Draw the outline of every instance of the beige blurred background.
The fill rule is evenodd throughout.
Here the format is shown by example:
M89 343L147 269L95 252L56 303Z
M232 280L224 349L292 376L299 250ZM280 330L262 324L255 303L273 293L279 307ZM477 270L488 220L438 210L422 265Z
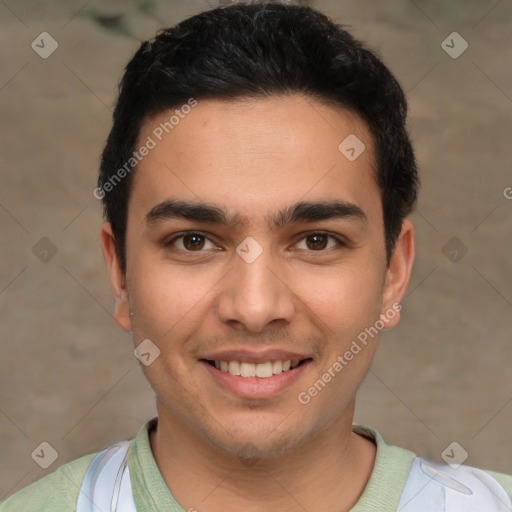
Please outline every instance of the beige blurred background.
M1 356L0 361L0 500L72 459L100 449L117 440L134 436L141 425L155 413L153 395L134 357L131 338L117 329L111 317L112 300L99 245L100 204L93 196L100 152L109 131L117 84L125 64L143 39L151 37L156 30L218 3L214 0L174 1L42 1L2 0L0 4L0 228L1 232L0 273ZM376 426L387 440L436 460L450 443L456 440L470 455L465 463L512 473L511 421L512 417L512 198L512 155L510 148L512 137L512 5L510 1L319 0L311 4L350 27L354 33L378 49L409 95L411 129L423 181L418 210L412 217L417 232L417 258L400 326L381 336L378 356L359 394L356 422ZM44 441L58 451L58 459L45 471L35 463L30 454ZM45 60L30 45L44 31L58 42L58 49ZM458 58L452 58L440 45L454 31L470 45ZM453 52L461 49L462 40L447 40Z

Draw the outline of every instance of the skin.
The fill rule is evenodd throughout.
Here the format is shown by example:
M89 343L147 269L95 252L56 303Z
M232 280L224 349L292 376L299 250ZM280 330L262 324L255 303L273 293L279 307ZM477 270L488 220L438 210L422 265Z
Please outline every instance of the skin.
M283 97L227 102L208 100L200 102L142 161L136 169L129 202L126 276L121 271L111 227L105 222L100 235L115 302L115 321L121 329L133 332L135 346L148 337L162 353L143 370L156 393L159 422L150 439L155 459L167 485L185 510L222 511L228 502L232 510L350 510L362 493L374 466L375 444L351 431L357 390L368 372L376 347L376 336L305 406L297 400L299 393L309 389L350 346L352 340L386 314L404 295L414 257L413 228L405 219L389 265L386 261L380 192L375 180L374 146L365 122L350 112L296 95ZM198 359L208 350L241 349L256 350L271 347L313 354L313 360L290 386L270 399L245 399L221 388ZM336 199L352 203L363 211L367 220L351 217L289 224L270 231L267 216L298 201L327 201ZM157 204L168 199L213 203L246 221L233 227L181 219L166 219L148 226L146 216ZM337 148L349 134L356 134L367 149L352 163ZM253 263L247 263L235 250L248 235L254 238L264 251ZM146 121L140 133L141 144L170 113L166 112ZM200 251L182 238L164 245L185 231L201 231ZM312 245L311 234L321 231L340 237L347 245L338 245L334 239L320 237L319 245ZM385 324L388 329L399 323L399 312Z

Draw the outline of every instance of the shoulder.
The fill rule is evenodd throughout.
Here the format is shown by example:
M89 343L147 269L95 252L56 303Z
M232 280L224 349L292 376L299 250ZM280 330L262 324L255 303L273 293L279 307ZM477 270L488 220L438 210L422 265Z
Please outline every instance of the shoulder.
M41 512L71 512L75 510L79 492L83 478L88 467L96 454L90 454L63 465L52 473L24 488L7 499L0 507L1 512Z
M403 512L417 512L437 510L442 511L478 511L493 512L512 512L512 476L467 466L435 463L419 457L412 452L386 443L374 428L354 424L353 431L373 440L377 446L377 454L372 474L355 512L374 510L375 503L379 503L379 510L399 510Z
M512 477L486 471L469 466L453 466L435 463L417 457L413 461L407 482L403 492L399 508L402 512L425 510L429 508L444 510L486 510L486 512L500 512L510 511L512 506L511 497Z
M16 493L0 504L0 512L75 512L79 494L86 472L97 455L104 454L112 448L125 443L121 442L110 446L101 451L87 455L63 465L53 472ZM148 428L156 424L156 418L154 418L141 427L134 444L139 452L147 446L146 451L151 454L148 438ZM136 449L131 461L138 464L138 454Z
M512 475L509 475L492 471L487 471L487 473L499 483L503 488L506 492L512 501Z

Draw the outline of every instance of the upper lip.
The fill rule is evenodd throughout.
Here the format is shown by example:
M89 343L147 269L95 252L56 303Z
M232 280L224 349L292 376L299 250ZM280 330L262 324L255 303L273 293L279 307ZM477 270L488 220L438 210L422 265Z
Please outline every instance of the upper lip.
M256 351L244 350L239 349L237 350L225 350L213 353L209 353L200 358L201 359L220 361L236 361L256 364L279 360L285 361L288 360L302 360L312 358L308 354L301 353L278 349L269 349Z

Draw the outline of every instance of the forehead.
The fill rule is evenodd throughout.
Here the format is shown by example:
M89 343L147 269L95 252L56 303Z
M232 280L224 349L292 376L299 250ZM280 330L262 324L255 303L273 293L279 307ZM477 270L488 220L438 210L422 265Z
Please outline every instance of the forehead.
M149 210L155 205L172 197L220 205L249 222L253 219L264 217L281 205L296 203L301 200L332 200L341 199L364 208L369 217L380 213L380 195L375 178L375 163L373 142L365 123L356 115L343 109L295 95L233 101L199 100L195 106L165 111L146 120L140 132L137 148L147 145L152 147L140 161L135 172L130 198L130 208Z

